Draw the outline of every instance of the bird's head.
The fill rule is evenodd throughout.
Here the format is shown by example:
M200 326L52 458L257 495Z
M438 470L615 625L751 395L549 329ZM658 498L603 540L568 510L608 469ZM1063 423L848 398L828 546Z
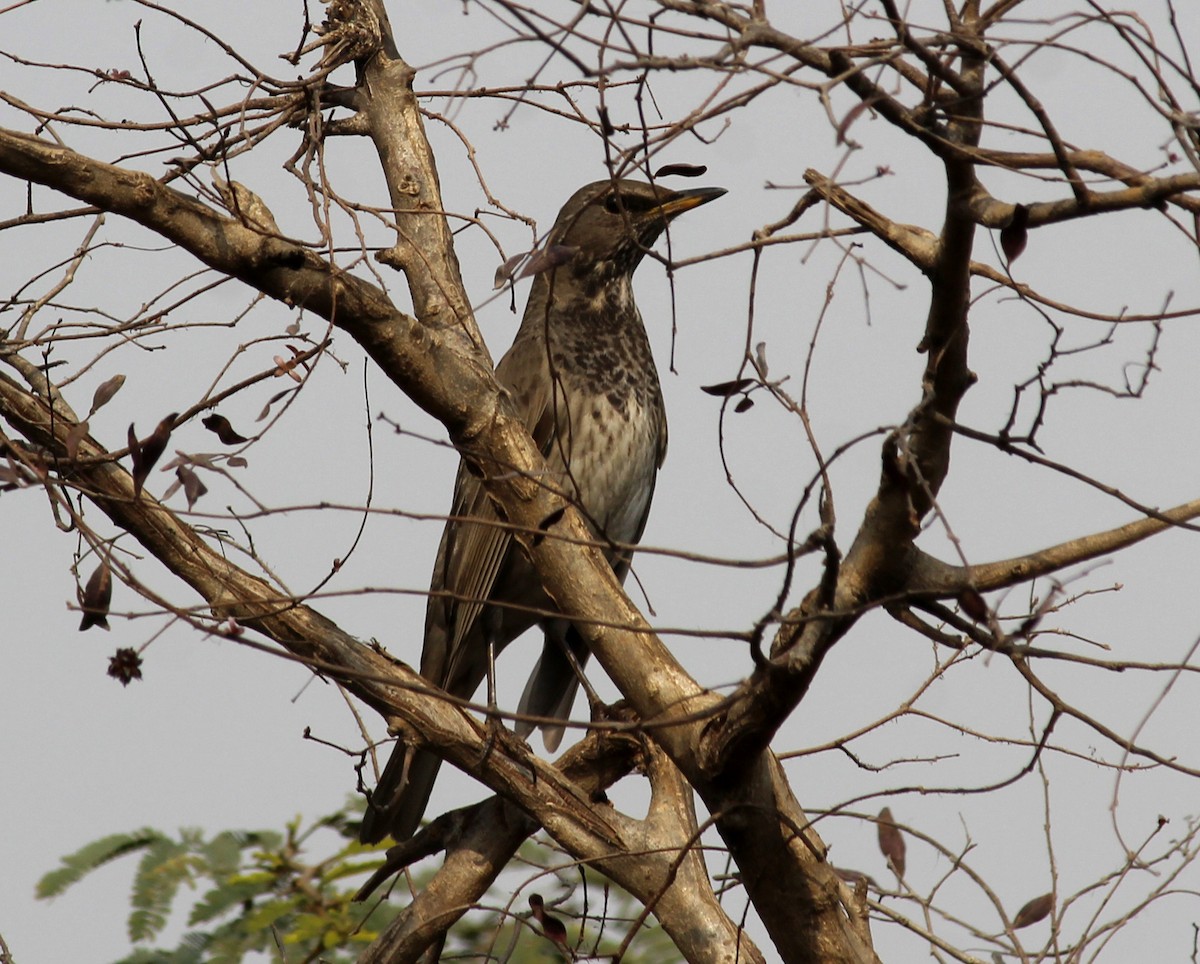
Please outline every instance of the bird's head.
M613 275L632 272L646 252L676 216L726 194L723 188L699 188L676 191L639 181L621 179L595 182L578 190L562 208L544 247L562 246L573 250L569 262L574 271Z

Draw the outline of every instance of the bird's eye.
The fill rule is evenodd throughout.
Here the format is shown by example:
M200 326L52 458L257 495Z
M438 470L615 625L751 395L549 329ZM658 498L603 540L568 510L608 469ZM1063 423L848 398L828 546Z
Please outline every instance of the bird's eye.
M617 195L613 194L605 198L604 207L606 211L612 214L619 214L623 208Z

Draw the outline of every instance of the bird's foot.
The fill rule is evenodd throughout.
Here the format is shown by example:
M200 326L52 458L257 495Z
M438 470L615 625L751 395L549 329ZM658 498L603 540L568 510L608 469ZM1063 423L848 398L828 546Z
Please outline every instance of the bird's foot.
M480 758L481 764L487 760L493 752L498 749L506 756L532 769L533 754L526 742L507 728L497 714L489 712L484 723L486 735Z

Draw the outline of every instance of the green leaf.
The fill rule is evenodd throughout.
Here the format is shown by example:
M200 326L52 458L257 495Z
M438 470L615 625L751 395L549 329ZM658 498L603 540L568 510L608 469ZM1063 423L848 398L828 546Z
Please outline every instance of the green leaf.
M131 833L113 834L87 844L74 853L62 858L62 867L43 876L37 884L36 895L40 900L58 896L89 873L109 862L130 853L143 849L164 838L159 832L149 827Z
M246 931L251 933L268 928L286 915L295 911L299 903L300 897L293 897L258 904L242 920L242 924Z
M256 879L245 879L227 880L207 892L193 908L188 919L189 926L194 926L212 921L234 908L243 907L255 898L273 890L274 877L266 874L255 875Z
M134 878L131 902L134 909L129 918L127 927L130 939L135 942L150 940L165 927L179 885L183 882L192 883L192 869L196 861L188 852L188 841L184 839L177 842L161 836L146 849Z

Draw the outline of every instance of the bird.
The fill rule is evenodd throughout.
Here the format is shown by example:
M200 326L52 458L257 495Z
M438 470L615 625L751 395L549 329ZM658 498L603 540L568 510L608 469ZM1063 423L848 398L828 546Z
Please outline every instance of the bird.
M543 482L578 507L618 578L624 580L647 519L656 479L667 448L667 422L658 374L632 288L632 274L673 218L727 193L721 188L670 189L641 181L614 178L584 185L567 201L530 265L538 265L518 333L494 371L545 459L548 472ZM427 607L420 675L456 698L470 699L486 676L493 656L539 622L544 634L543 650L519 703L519 714L566 720L589 652L578 630L554 611L531 561L503 525L478 478L464 460L458 469L451 510L436 557ZM390 835L399 842L413 836L423 816L441 761L434 752L398 744L369 798L359 838L373 844ZM547 750L556 750L564 732L561 723L542 727ZM516 735L529 736L535 724L518 721Z

